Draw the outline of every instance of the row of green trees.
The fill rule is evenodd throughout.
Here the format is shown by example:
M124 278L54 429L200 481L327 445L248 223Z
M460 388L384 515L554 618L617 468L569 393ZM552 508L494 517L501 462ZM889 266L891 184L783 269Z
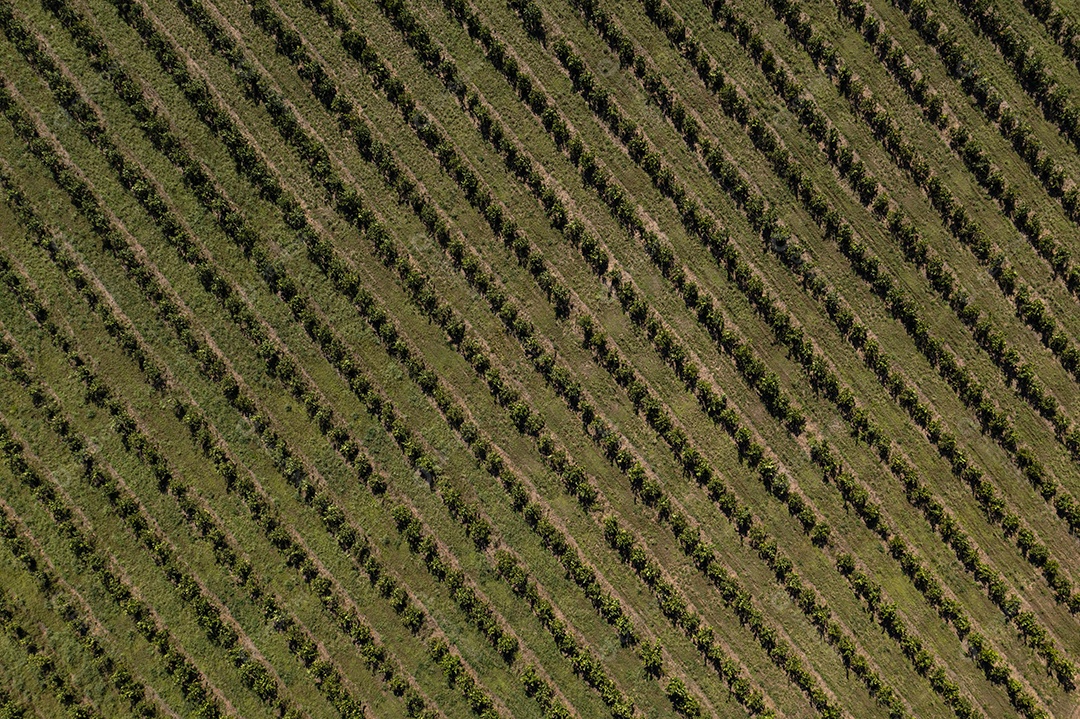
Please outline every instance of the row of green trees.
M866 343L864 357L897 399L908 398L902 402L911 412L913 418L928 431L932 440L943 439L948 442L941 445L943 449L948 447L948 455L954 462L954 470L968 481L988 512L1000 519L1007 536L1015 536L1020 520L1014 513L1005 513L1003 501L996 493L987 491L989 486L983 477L970 466L965 456L957 451L951 435L941 436L940 422L930 418L929 412L902 378L889 376L888 367L879 353L875 341L866 339L865 329L854 325L845 327L841 321L837 325L845 334L856 329L860 329L858 343ZM904 483L910 500L914 500L921 504L928 517L941 516L941 506L935 501L927 501L926 491L915 478L913 469L895 461L889 466ZM1048 566L1044 574L1061 601L1071 600L1071 583L1059 572L1056 562ZM850 497L862 511L863 517L872 527L880 520L880 514L874 504L866 505L858 493ZM1039 643L1046 648L1048 660L1056 664L1060 656L1052 644ZM994 596L1005 598L1006 594L1000 591L1000 582L996 580L987 586ZM842 319L837 309L829 307L829 301L836 302L830 295L826 305L834 320ZM699 48L690 58L701 63L701 52ZM847 478L841 490L849 488L851 478ZM710 80L715 83L716 74L709 74ZM1046 555L1031 555L1041 561ZM850 312L841 310L848 315L847 322L851 322ZM857 336L853 333L847 335L851 340ZM1008 603L1000 603L1004 610L1008 607ZM1068 510L1068 505L1062 502L1063 509ZM955 535L958 542L963 535ZM971 544L963 541L962 546Z
M747 541L808 618L845 659L850 662L875 697L899 715L903 715L902 702L864 660L856 661L858 649L815 590L803 584L791 561L762 527L760 520L726 486L719 473L713 471L694 448L688 447L680 456L695 469L694 476L743 538ZM750 597L736 579L720 566L714 551L704 541L695 527L656 486L652 495L640 490L643 500L657 507L661 521L669 527L686 555L720 591L726 603L738 610L739 597ZM821 711L828 711L832 707L817 693L821 690L801 672L801 663L789 660L787 648L776 642L774 630L767 625L764 615L754 607L752 629L774 662L796 682L811 682L798 685L809 694L812 703ZM609 346L603 334L598 328L588 327L585 333L596 355L602 353L606 360L597 359L603 365L629 367L625 359ZM777 481L775 465L758 457L755 464L774 494L787 485ZM823 547L827 542L827 535L814 534L819 526L807 531L815 543ZM743 437L749 440L749 433L741 428L735 434L736 444ZM788 506L794 501L801 502L801 496L791 493ZM620 553L634 559L630 548ZM634 372L630 383L641 381ZM622 530L623 543L630 537ZM643 578L648 584L651 578L643 574Z
M431 639L428 644L428 652L441 668L452 686L456 687L469 704L473 712L481 719L496 719L499 715L496 711L492 700L475 677L465 670L459 655L453 651L445 639L436 637Z
M612 118L620 126L616 136L622 138L631 154L652 177L661 191L669 195L682 211L687 202L685 192L679 188L670 168L663 167L658 154L636 149L645 147L640 131L627 120L610 94L595 87L591 76L564 40L553 43L553 50L566 67L578 90L602 120L611 124ZM744 343L733 339L719 344L733 359L749 385L757 391L767 409L797 436L805 426L805 417L781 389L775 374L766 371L764 363L751 355L751 350ZM611 178L598 169L590 153L583 153L577 162L583 170L583 178L603 199L627 230L642 237L647 250L663 247L658 237L645 229L634 211L634 204L621 189L609 184ZM768 241L787 244L787 233L759 202L750 202L751 221ZM753 274L737 274L735 279L750 296L761 299L767 294L760 278ZM706 221L703 215L685 210L684 221L692 232L701 233ZM649 252L655 263L667 274L671 272L671 262L668 249ZM741 184L735 194L749 192L749 185ZM687 120L682 123L684 127L691 121Z
M1051 196L1058 198L1069 217L1075 221L1080 219L1080 185L1063 191L1065 173L1028 124L1012 109L1006 106L1002 97L978 71L969 51L953 39L943 43L941 32L923 32L938 39L937 49L946 68L950 68L960 84L977 103L988 120L997 127L1042 182ZM1072 290L1072 273L1076 273L1076 282L1080 284L1080 271L1073 269L1068 251L1043 229L1041 219L1006 181L985 148L971 138L962 124L949 129L950 146L967 165L976 178L998 202L1002 210ZM1017 289L1016 271L995 256L979 257L989 268L1003 292L1011 296L1016 289L1017 314L1041 336L1043 343L1057 356L1066 370L1080 381L1080 352L1044 307L1036 314L1030 313L1019 293L1032 294L1032 289L1025 284ZM922 95L909 89L903 79L914 72L915 66L898 42L889 35L880 21L869 16L869 8L860 0L844 0L837 5L843 15L861 32L890 72L929 115L932 108ZM951 196L946 196L939 181L935 183L933 177L926 188L934 205L943 205L951 212Z
M210 683L178 643L168 628L161 624L147 604L136 596L128 582L118 575L97 549L97 538L91 531L78 526L72 518L71 508L61 499L54 487L32 468L25 458L23 445L14 437L6 424L0 422L0 452L11 471L44 503L56 522L56 530L81 563L80 568L96 576L108 597L114 601L119 611L130 617L145 640L150 643L162 658L167 673L173 677L182 693L200 716L209 719L220 719L227 716L220 700L214 694ZM44 564L24 552L19 561L28 562L39 583L52 584ZM12 355L6 352L3 357L5 366Z
M499 646L505 649L505 645L507 645L507 642L501 642L500 641ZM454 509L452 505L451 508L451 513L455 512L454 511ZM395 426L398 425L394 421ZM308 325L307 321L306 323L305 322L306 326ZM311 411L311 409L309 406L309 411ZM309 328L309 334L311 330ZM484 613L486 612L482 612L480 613ZM450 503L453 504L453 502ZM507 651L510 652L510 650Z
M224 478L228 487L237 489L252 508L253 514L293 565L301 568L310 584L319 579L317 571L302 549L280 532L278 522L264 511L269 505L264 497L259 497L250 479L240 479L238 488L236 467L220 446L208 447L205 422L193 405L181 404L175 406L179 418L184 419L196 441ZM272 452L275 462L288 479L299 485L303 477L298 464L272 431L256 422L256 430ZM222 385L227 399L243 414L250 417L254 412L254 402L240 391L231 377L226 380L203 365L202 369L209 379ZM194 260L195 252L189 243L182 246L199 270L200 278L207 284L219 289L215 292L227 307L232 306L226 300L235 300L235 296L219 288L228 287L227 281L215 274L205 260ZM168 321L172 316L177 334L189 337L185 345L195 358L213 355L207 347L202 347L190 332L185 320L181 321L172 310L159 307ZM407 626L415 629L422 621L423 616L411 601L394 603ZM337 539L348 549L356 533L346 526ZM142 270L135 275L151 285L153 273L144 267L135 267ZM163 293L160 287L146 287L149 300L160 299ZM345 442L341 451L355 459L355 443ZM358 462L361 478L371 473L370 462ZM55 251L54 238L40 238L42 244ZM394 670L388 664L382 671L387 680L392 680ZM225 361L216 357L210 364L222 368ZM302 493L311 501L321 498L309 491ZM414 706L420 698L414 694L407 699ZM391 586L394 597L403 590ZM129 262L135 257L129 252L126 258ZM363 558L364 566L371 566L367 558ZM64 266L70 268L72 262L69 258ZM252 319L249 314L243 318Z
M953 467L953 472L970 486L991 519L1000 523L1008 537L1015 537L1020 521L1016 514L1007 510L1001 497L976 468L972 467L965 454L957 448L955 437L942 426L942 420L932 415L928 407L922 403L908 381L890 369L890 364L874 339L868 337L867 329L859 323L836 295L831 293L825 296L825 308L837 327L853 346L861 351L865 362L875 372L882 384L919 425ZM938 354L937 359L963 397L977 386L966 373L960 372L957 360L950 354ZM1055 485L1042 482L1039 464L1032 461L1029 449L1021 448L1017 453L1018 465L1046 491L1056 490ZM1008 428L1002 426L1002 417L990 406L984 406L979 402L980 415L1000 432ZM1070 584L1062 582L1062 577L1056 575L1051 584L1060 601L1074 601ZM1055 509L1064 517L1073 517L1075 505L1068 496L1053 497ZM814 194L804 200L808 209L814 216L820 216L827 205ZM851 231L841 222L835 223L827 218L827 232L838 232L841 239L851 238ZM988 332L990 328L985 319L979 322L980 332ZM967 401L974 402L980 396L971 394ZM926 264L929 271L933 266L933 259ZM834 385L827 388L830 393L835 392ZM832 382L825 374L823 381Z
M1024 5L1032 15L1040 21L1049 35L1055 40L1062 49L1065 55L1080 67L1080 25L1051 0L1023 0Z
M1005 259L951 193L911 142L907 141L896 122L845 64L830 43L813 34L803 44L812 59L825 69L838 67L838 86L897 163L927 192L947 228L991 269L1005 293L1012 294L1017 281L1005 263ZM921 268L932 285L1003 373L1007 385L1013 383L1025 365L1015 348L1008 348L1004 335L958 285L958 281L921 237L914 222L900 209L889 210L889 199L883 189L877 189L868 205L882 219L910 262ZM883 275L878 259L869 255L866 246L847 235L826 234L836 240L856 271L888 306L895 318L903 324L918 348L955 389L961 382L969 394L960 396L970 408L977 409L984 426L1009 451L1015 453L1007 416L979 393L971 395L972 389L982 389L954 361L940 362L941 355L949 356L942 343L930 336L927 325L918 316L910 299L900 293L891 278ZM1016 384L1019 394L1037 411L1044 415L1054 428L1056 438L1065 446L1071 422L1054 397L1046 392L1031 371L1031 381ZM754 57L756 29L729 4L713 2L713 12ZM846 142L808 96L790 104L808 130L828 130L822 141ZM802 88L790 73L773 61L761 64L772 50L760 50L761 58L755 58L779 94L793 86ZM788 23L796 37L811 32L811 25L795 4L777 4L777 14ZM1041 465L1020 466L1038 488L1048 479ZM808 123L801 113L808 108L811 115L820 115L822 123Z
M753 357L730 330L725 328L723 318L711 297L699 290L698 285L688 278L685 270L673 265L671 248L652 233L645 233L643 237L646 250L662 270L669 275L711 335L737 358L737 362L753 378L759 376L769 395L779 386L774 375L760 376L760 361ZM672 341L670 333L659 325L656 317L646 317L643 300L635 295L632 286L621 280L621 275L608 274L613 285L618 285L624 307L633 320L643 326L662 358L672 364L679 375L692 391L696 388L699 401L707 413L733 434L741 434L746 429L739 429L725 398L718 397L706 383L697 384L697 367L685 360L686 352ZM744 447L742 439L737 437L741 450L755 466L762 448L752 443ZM478 99L468 104L481 127L490 126L490 113L476 113L475 108L481 106ZM807 515L804 507L797 505L793 511L814 530L813 513ZM554 127L554 111L550 108L541 115L545 123ZM606 176L593 167L590 176L602 181L602 188L607 186ZM827 528L822 525L817 528L816 535L823 539L827 534ZM480 30L475 29L482 41L486 41ZM696 468L689 468L690 473L697 474ZM587 166L584 175L591 172ZM518 81L525 76L517 75Z
M572 719L570 715L561 704L556 701L555 691L552 686L545 681L540 676L533 665L528 665L520 676L525 692L536 701L544 713L545 719Z
M862 495L859 505L864 517L864 521L867 521L868 525L872 528L876 526L880 518L880 513L879 509L876 505L866 503L865 498L865 490L856 494L856 498L859 499L859 495ZM609 28L609 24L605 23L602 27ZM850 477L847 477L847 483L850 484Z
M429 118L416 111L414 104L403 100L407 91L389 77L386 85L393 97L401 100L403 116L424 143L435 155L442 167L462 189L467 199L487 222L492 231L514 254L519 264L529 272L549 299L553 299L558 317L566 317L570 309L570 293L551 271L547 263L515 221L506 218L508 209L496 200L485 180L470 168L462 155ZM309 83L311 91L327 110L346 116L354 116L350 101L338 97L336 88L319 63L311 61L297 33L286 26L267 3L256 2L251 5L252 18L258 26L274 38L278 51L292 61L301 77ZM342 35L343 45L357 60L366 57L366 39L354 29L348 36ZM508 159L507 168L532 185L541 182L539 175L531 175Z
M0 690L0 713L13 719L24 719L25 717L32 716L32 710L28 707L17 700L9 694L7 690Z
M647 231L623 191L602 172L591 154L583 151L579 140L571 137L568 127L542 93L538 93L528 75L519 71L517 62L505 53L500 41L477 26L469 26L470 33L484 46L489 58L519 95L541 119L558 144L567 149L573 162L578 165L584 179L614 211L617 220L629 231L639 236L647 243L659 239L652 233ZM755 372L761 366L757 363L743 364L750 369L746 374L751 385L759 390L768 408L798 434L806 424L802 414L779 389L775 375ZM501 131L485 129L492 126L491 114L484 108L478 96L468 102L468 109L480 124L482 131L498 152L506 154L512 150L503 143ZM614 132L621 136L625 135L631 145L635 145L636 128L619 114ZM597 275L603 275L593 258L594 241L587 244L581 241L580 248ZM431 39L415 31L409 38L411 44L422 49ZM615 119L616 106L604 98L602 112ZM708 317L718 317L712 304L701 310ZM689 221L698 223L702 218L688 207ZM756 279L750 278L751 291L761 291ZM739 343L725 347L729 355L743 345ZM575 245L580 244L575 232L570 238ZM658 256L657 261L664 265L664 259ZM703 301L712 301L706 294ZM743 349L741 354L746 355L749 349Z
M605 518L604 531L606 541L651 589L662 611L692 636L694 643L706 661L725 677L736 700L745 705L756 707L759 712L768 713L761 704L759 694L748 684L737 681L737 666L726 659L722 650L714 638L714 631L687 603L681 592L664 574L660 566L643 552L641 542L613 516ZM717 587L724 600L742 624L763 641L762 646L774 661L781 660L790 680L810 694L809 700L822 717L840 716L840 711L815 684L808 671L769 625L760 609L755 606L751 594L731 575L716 562L709 561L701 551L704 547L696 537L696 531L686 525L680 534L685 534L684 549L699 557L695 561ZM685 518L676 520L676 524L685 524Z
M1019 84L1042 110L1047 120L1057 125L1061 132L1080 150L1080 109L1074 102L1068 87L1057 79L1046 60L1035 51L1032 45L1016 27L1007 22L991 0L957 0L956 5L966 14L973 25L983 34L990 38L1010 67ZM913 0L913 4L925 4L924 0ZM923 13L928 13L924 6Z
M614 370L617 372L618 370L619 369Z
M23 661L35 671L42 690L51 694L66 714L74 719L102 719L102 715L90 698L76 687L65 671L60 656L20 622L14 603L6 590L0 588L0 630L9 636L10 640L20 648L25 656ZM5 705L11 705L10 697L4 692L0 697Z
M915 657L915 663L920 673L942 687L942 693L951 704L964 701L955 682L947 678L941 667L934 667L933 659L917 639L913 638L903 619L899 616L896 605L885 596L882 587L857 568L854 558L848 554L837 560L842 572L862 599L866 602L867 610L875 617L886 632L899 639L905 652ZM1050 717L1047 711L1039 707L1034 697L1017 678L1013 677L1007 664L984 636L975 630L967 636L968 653L992 683L1002 686L1014 707L1022 714L1029 717Z
M826 309L842 333L855 348L863 352L864 361L873 369L888 391L896 397L911 388L905 379L895 373L889 373L887 360L878 350L876 341L867 339L866 328L852 321L852 314L835 298L826 294ZM1028 478L1043 492L1048 492L1058 513L1068 519L1076 514L1075 503L1066 495L1057 496L1057 484L1044 476L1042 468L1027 448L1016 449L1015 461ZM981 386L966 372L962 370L957 359L950 353L941 351L943 346L936 340L926 345L939 368L970 405L984 396L976 392ZM918 404L909 404L912 416L927 432L929 437L951 462L956 456L953 451L955 443L947 433L943 436L940 419L927 419L927 411ZM1004 416L989 403L981 401L976 405L987 430L1001 434L1008 448L1011 435ZM850 253L853 246L853 233L845 221L833 211L823 217L826 236L838 237L842 249ZM804 202L813 216L820 217L827 204L823 201L817 202L812 194L803 196ZM982 476L969 467L965 458L960 466L954 461L954 471L970 482ZM882 279L876 259L864 269L875 281ZM804 283L812 289L819 287L824 293L824 283L819 274L811 277ZM737 34L748 44L754 35L750 25L743 25L745 33ZM860 258L865 258L865 248L856 243ZM812 128L819 126L805 118L803 123ZM979 495L987 496L983 484ZM809 105L804 103L802 107L805 111ZM886 284L881 287L885 289L892 285ZM928 261L928 269L934 265ZM1006 531L1010 537L1015 533Z

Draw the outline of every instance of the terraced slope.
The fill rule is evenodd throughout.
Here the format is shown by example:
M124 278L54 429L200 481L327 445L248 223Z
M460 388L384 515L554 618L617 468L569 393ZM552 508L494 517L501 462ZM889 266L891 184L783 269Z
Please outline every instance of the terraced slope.
M1055 2L970 0L0 0L0 544L0 704L6 717L514 717L1080 717L1080 563L1080 14Z

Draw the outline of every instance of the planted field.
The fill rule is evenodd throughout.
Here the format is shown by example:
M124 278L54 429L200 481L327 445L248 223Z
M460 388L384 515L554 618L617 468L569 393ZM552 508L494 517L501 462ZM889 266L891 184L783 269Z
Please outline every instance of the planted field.
M1063 2L981 0L0 0L0 568L0 714L32 717L617 717L1080 717L1080 136L1080 12Z

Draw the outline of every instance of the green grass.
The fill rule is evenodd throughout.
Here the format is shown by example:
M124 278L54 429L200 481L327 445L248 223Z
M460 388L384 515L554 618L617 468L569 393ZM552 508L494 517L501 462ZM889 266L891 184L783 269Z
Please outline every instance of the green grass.
M808 437L824 437L880 502L890 525L954 595L1004 660L1053 716L1067 716L1076 706L905 496L872 448L852 438L835 405L813 390L729 276L690 235L673 207L578 96L551 50L524 33L515 10L493 2L477 4L484 16L746 338L810 422L801 439L771 416L634 239L627 236L577 170L439 3L408 3L665 324L693 354L713 389L724 395L833 530L834 546L818 552L512 174L452 96L418 61L374 2L349 2L348 12L574 295L574 314L597 317L610 339L917 717L949 713L836 572L834 558L852 552L896 604L910 627L987 717L1016 714L1003 689L990 686L963 646L809 459ZM541 716L518 676L527 660L538 665L580 717L608 713L528 607L495 572L492 551L481 551L51 15L34 2L17 5L101 110L109 136L158 181L177 215L390 481L390 494L374 498L17 53L0 67L120 219L299 459L376 544L379 559L430 615L507 716ZM5 249L73 330L79 349L132 409L267 584L326 649L375 716L407 716L170 412L169 397L185 396L198 405L241 468L255 477L290 529L336 580L400 665L447 718L469 715L468 704L425 650L428 629L414 637L276 468L259 438L209 380L4 120L0 146L37 208L61 229L163 366L177 388L154 392L6 207L0 208L0 231L14 239ZM90 5L110 48L157 96L175 127L381 392L391 400L441 471L488 522L642 716L675 715L660 683L645 679L637 648L625 647L512 505L506 492L475 459L458 432L313 262L276 207L260 198L179 90L108 2ZM667 495L697 523L721 561L844 710L854 716L886 716L583 345L575 322L557 319L545 295L312 7L292 1L278 5L457 236L463 236ZM353 229L274 128L265 109L245 98L228 65L173 3L148 6L209 79L220 100L366 286L390 312L412 355L423 358L650 639L664 646L667 676L685 679L718 715L745 714L691 641L664 616L648 587L607 547L599 515L583 511L544 462L535 441L519 432L482 379L409 298L401 280L374 258L369 238ZM783 716L816 716L655 514L641 504L587 432L579 415L535 372L520 345L252 20L246 2L213 3L332 156L335 169L411 256L441 298L482 338L495 365L604 496L606 510L630 529ZM741 252L1070 659L1080 650L1069 614L832 324L777 261L629 72L564 1L540 5L668 165L726 228ZM1068 560L1076 539L916 348L635 1L603 3L723 146L971 457L1056 557ZM1073 494L1080 491L1079 466L862 206L729 35L694 1L675 6L915 303L936 337L944 340L1012 419L1020 439ZM311 717L337 714L249 597L121 443L106 412L83 402L83 390L64 359L6 289L0 290L0 315L39 375L121 476L186 565L219 598ZM982 266L943 228L922 192L890 157L763 2L742 8L1071 417L1080 407L1080 387L1016 315ZM98 491L79 481L76 462L5 370L3 415L91 520L102 547L243 717L272 715L211 645L175 592ZM1075 302L829 2L806 2L815 29L823 29L1069 333L1080 329ZM155 653L51 529L52 520L7 469L0 470L0 491L107 632L106 642L179 714L190 710ZM875 10L1063 243L1075 228L893 6ZM528 658L507 665L455 605L394 528L390 510L400 500L413 507L429 532L520 640ZM969 47L979 48L981 66L1071 172L1080 162L952 3L933 3ZM78 685L107 715L125 715L55 613L24 609L27 619L42 622ZM50 712L56 704L2 640L0 686ZM1074 70L1018 3L1008 11L1061 77L1078 88ZM15 592L36 597L20 569Z

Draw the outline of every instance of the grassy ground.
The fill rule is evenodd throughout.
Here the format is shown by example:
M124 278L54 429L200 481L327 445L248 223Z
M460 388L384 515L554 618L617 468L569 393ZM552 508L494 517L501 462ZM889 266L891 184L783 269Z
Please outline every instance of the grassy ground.
M933 655L990 716L1015 712L808 457L808 436L826 438L883 506L889 525L914 548L1053 715L1066 715L1075 701L1051 679L869 449L810 386L729 277L682 227L674 208L579 97L550 50L529 39L513 10L489 1L476 6L808 416L804 438L795 438L765 408L634 240L626 235L532 114L435 2L411 6L673 333L830 525L837 541L823 553L767 490L374 2L348 6L424 111L489 187L575 298L575 313L592 315L917 717L949 712L863 607L833 566L838 552L852 552L868 569ZM253 264L221 231L174 167L149 144L121 102L60 27L32 2L19 7L101 110L110 135L153 176L173 209L392 482L386 498L357 487L355 475L61 109L35 71L12 51L0 68L144 250L285 440L375 542L380 557L431 616L507 716L541 716L541 708L521 689L521 662L507 665L454 604L393 527L390 508L407 501L579 716L601 716L607 709L480 550L410 466ZM558 320L546 296L317 14L300 2L279 5L327 70L448 221L452 233L465 238L667 494L695 519L711 548L849 715L885 716L701 488L683 476L676 457L593 360L572 320ZM94 22L130 70L144 78L186 141L467 499L480 509L605 670L646 716L674 714L662 684L645 680L638 649L623 646L455 431L312 261L277 209L257 196L180 92L108 3L93 3ZM218 1L212 7L330 153L334 168L409 252L440 295L482 340L500 370L784 717L815 713L652 512L641 505L564 402L534 369L519 344L252 21L246 2ZM373 261L370 241L341 219L262 109L244 98L228 66L174 5L156 0L148 6L207 79L288 191L354 266L411 347L455 394L639 626L666 649L668 675L682 678L718 714L743 713L693 644L608 546L596 514L581 510L466 361L410 301L395 275ZM1080 651L1071 616L742 216L629 73L565 2L544 2L541 7L678 176L727 229L770 290L805 329L839 375L1070 657ZM4 122L0 146L43 215L62 230L180 389L204 411L238 463L250 471L312 555L371 623L402 669L447 717L468 715L468 704L277 469L250 427L197 365ZM812 254L815 263L1053 555L1067 560L1076 541L633 1L605 4ZM240 497L228 492L161 395L155 394L40 249L31 246L7 207L0 209L6 247L70 326L82 348L243 552L349 679L349 688L378 716L407 715L250 516ZM1080 470L878 223L860 206L742 50L693 2L676 9L910 296L934 333L948 345L1010 416L1021 439L1063 487L1080 491ZM3 324L164 535L311 717L336 713L255 605L111 430L108 414L85 403L81 387L56 349L6 290L0 292ZM1016 315L985 269L942 228L923 193L888 157L861 120L761 3L742 9L1072 417L1080 412L1080 387ZM8 374L3 414L92 523L104 549L243 717L273 713L245 688L144 551L133 549L130 533L99 492L78 481L75 461ZM1073 299L828 2L807 3L815 28L822 28L1069 333L1080 329ZM35 501L5 469L0 488L59 571L104 624L112 646L182 715L185 702L128 620L50 531L50 521ZM875 8L1006 173L1064 241L1075 228L893 7ZM108 715L124 715L54 612L20 609L44 630L78 685ZM1070 172L1080 163L987 45L980 63ZM15 658L20 649L5 637L3 685L42 707L54 705ZM1009 14L1067 83L1076 72L1019 6ZM972 48L981 44L949 2L933 6Z

